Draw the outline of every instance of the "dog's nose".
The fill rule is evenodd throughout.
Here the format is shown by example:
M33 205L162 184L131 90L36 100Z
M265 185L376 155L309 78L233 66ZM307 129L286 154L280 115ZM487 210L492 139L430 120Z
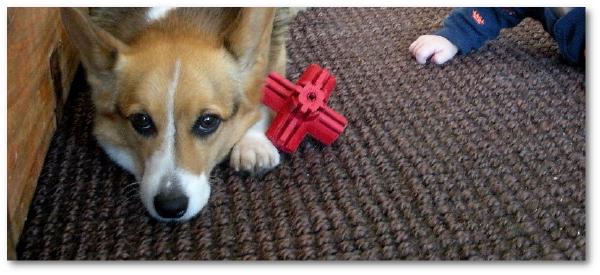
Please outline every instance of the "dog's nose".
M185 213L187 209L188 205L188 197L181 192L173 191L169 192L160 193L154 197L153 203L157 213L164 218L178 218L182 217Z
M170 176L166 176L161 179L161 186L157 195L154 197L153 202L157 213L164 218L181 218L185 213L188 206L188 198L181 188L178 177L171 175Z

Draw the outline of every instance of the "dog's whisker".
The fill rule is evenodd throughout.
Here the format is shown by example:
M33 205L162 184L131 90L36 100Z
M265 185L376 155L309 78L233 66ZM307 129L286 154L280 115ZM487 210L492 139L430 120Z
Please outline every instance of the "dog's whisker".
M131 188L122 189L122 193L124 193L128 192L132 190L136 190L137 192L138 188L133 187L129 187Z
M130 190L120 193L119 198L122 199L130 199L138 196L135 194L139 192L135 189L130 189Z
M120 194L120 196L124 196L128 197L135 193L140 192L136 189L130 189L128 190L123 190Z
M134 183L129 184L123 187L122 190L125 191L135 189L139 186L139 183L138 182L134 182Z
M130 183L123 187L123 189L129 188L134 186L139 185L139 182L135 181L137 182L134 182Z
M130 197L132 195L138 192L138 190L136 189L132 189L128 190L124 192L121 193L122 196Z
M133 192L138 192L138 189L134 188L131 188L126 190L121 190L123 191L119 193L122 195L126 195L129 196L129 194L131 194Z
M127 204L132 201L138 198L137 196L129 196L127 197L126 197L122 199L117 202L119 204Z

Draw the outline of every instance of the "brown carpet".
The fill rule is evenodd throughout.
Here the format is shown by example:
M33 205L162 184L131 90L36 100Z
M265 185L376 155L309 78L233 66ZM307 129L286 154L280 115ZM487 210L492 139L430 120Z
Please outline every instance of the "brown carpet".
M214 170L210 203L193 221L179 224L158 223L149 217L137 197L136 187L128 185L135 179L107 159L91 135L92 110L88 89L79 78L72 92L60 128L54 137L18 249L19 259L561 259L582 260L586 258L585 171L585 74L583 69L566 66L557 55L557 48L540 24L529 19L472 55L458 57L444 66L417 65L406 49L414 39L439 27L449 9L425 8L325 8L318 8L301 13L291 28L289 77L295 80L309 63L319 63L329 68L339 81L330 101L331 106L348 118L350 124L339 140L325 149L314 140L305 141L295 154L287 156L281 166L261 179L245 178L235 174L224 165Z

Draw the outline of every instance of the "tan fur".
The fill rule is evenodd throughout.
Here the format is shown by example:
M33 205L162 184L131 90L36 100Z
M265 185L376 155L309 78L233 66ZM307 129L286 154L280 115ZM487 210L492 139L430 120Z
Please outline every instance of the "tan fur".
M71 9L63 9L62 14L67 31L81 52L83 63L88 71L88 79L93 89L93 99L96 109L94 133L99 141L126 149L133 153L135 165L139 171L143 171L144 163L162 142L167 115L164 104L173 66L178 59L181 63L181 75L175 100L176 134L176 163L190 172L209 174L211 169L226 157L234 145L258 119L262 84L268 72L274 70L285 74L285 48L281 22L274 28L275 10L269 8L241 9L181 9L159 21L144 25L143 9L92 9L93 22ZM223 120L219 130L203 139L193 135L191 129L195 121L204 111L219 115ZM150 113L158 131L157 137L144 137L135 132L126 117L138 112ZM278 12L278 17L291 16L287 13Z

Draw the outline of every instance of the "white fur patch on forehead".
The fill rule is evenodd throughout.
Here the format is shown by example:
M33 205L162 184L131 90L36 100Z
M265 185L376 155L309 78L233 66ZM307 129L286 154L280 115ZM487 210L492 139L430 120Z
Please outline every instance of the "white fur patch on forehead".
M160 146L145 163L144 173L142 178L141 191L142 200L151 213L154 211L153 198L157 194L162 177L170 174L176 169L175 154L175 145L176 131L174 113L174 103L177 89L180 77L181 63L179 59L175 63L172 77L167 88L167 97L165 109L166 117L166 126L164 130L164 135L163 140Z
M168 143L169 149L173 150L175 134L176 129L175 131L174 104L177 88L179 81L180 76L181 64L180 59L177 59L175 63L173 71L173 75L168 87L167 94L166 110L167 118L167 126L165 135L165 141Z
M148 22L150 22L158 20L166 16L171 10L176 9L173 7L152 7L154 8L149 8L146 14L146 18Z

